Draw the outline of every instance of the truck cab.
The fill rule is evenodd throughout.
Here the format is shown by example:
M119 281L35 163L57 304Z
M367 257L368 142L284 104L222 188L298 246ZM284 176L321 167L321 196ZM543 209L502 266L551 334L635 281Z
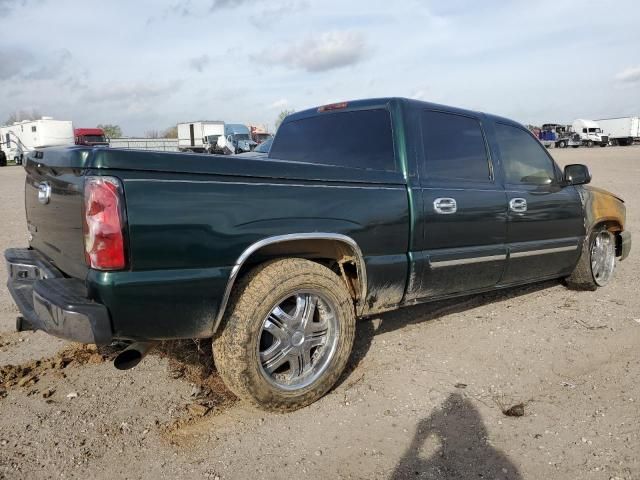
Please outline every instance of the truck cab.
M75 145L92 146L105 146L105 147L109 146L109 140L105 136L104 130L100 128L76 128L74 131Z
M232 153L237 154L252 151L258 144L251 138L251 134L247 126L240 124L225 124L225 135L227 146Z
M597 122L592 120L578 119L573 122L572 127L573 131L579 135L583 146L591 147L597 145L604 147L608 145L609 139L608 135L603 134L602 130Z

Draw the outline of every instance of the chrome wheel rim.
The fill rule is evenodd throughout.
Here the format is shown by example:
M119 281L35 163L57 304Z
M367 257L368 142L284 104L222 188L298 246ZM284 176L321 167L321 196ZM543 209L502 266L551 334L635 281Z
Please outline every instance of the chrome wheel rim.
M268 382L281 390L296 390L304 388L312 384L322 376L334 357L338 339L338 322L335 309L324 295L313 291L300 291L282 298L263 321L258 342L258 358L261 372Z
M606 285L612 277L615 266L615 245L613 235L607 231L601 231L595 238L591 248L591 267L593 278L597 285L602 286Z

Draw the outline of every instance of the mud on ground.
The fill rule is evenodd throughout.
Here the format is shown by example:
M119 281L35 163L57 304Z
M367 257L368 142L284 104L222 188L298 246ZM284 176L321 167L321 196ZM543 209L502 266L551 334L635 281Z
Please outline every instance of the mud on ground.
M111 366L109 352L72 344L35 332L14 333L16 311L5 288L0 289L0 478L303 478L475 478L632 479L640 477L640 364L640 304L638 272L640 255L635 250L629 259L619 264L614 282L596 292L571 292L558 282L548 282L506 291L405 309L359 322L356 346L349 369L337 387L318 403L292 414L269 414L251 409L233 398L215 374L208 342L173 342L162 345L135 369L120 373ZM634 234L640 222L640 147L552 150L560 164L586 162L593 172L595 185L614 191L627 201L628 227ZM22 193L24 174L20 167L0 168L0 249L27 244ZM2 264L0 277L7 275Z

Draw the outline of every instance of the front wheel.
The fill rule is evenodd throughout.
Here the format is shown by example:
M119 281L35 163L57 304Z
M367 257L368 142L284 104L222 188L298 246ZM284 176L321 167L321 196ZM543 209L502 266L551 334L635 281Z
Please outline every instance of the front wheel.
M567 145L565 141L562 141L558 142L558 148L566 148Z
M615 236L604 227L601 227L594 230L590 236L589 242L584 248L580 258L576 267L570 276L566 279L567 285L575 289L582 290L595 290L608 284L612 277L615 269L615 260L616 256L615 247Z
M238 396L265 410L278 411L290 411L309 405L324 395L336 382L345 368L352 348L355 332L355 314L353 304L342 279L327 267L305 259L289 258L274 261L258 266L242 280L235 290L219 332L214 339L213 346L216 366L227 387Z

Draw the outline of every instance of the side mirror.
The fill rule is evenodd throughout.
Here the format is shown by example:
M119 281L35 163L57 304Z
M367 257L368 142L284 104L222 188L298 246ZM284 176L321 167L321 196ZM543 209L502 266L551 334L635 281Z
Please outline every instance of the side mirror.
M586 184L590 183L592 177L590 172L587 166L582 164L571 164L564 167L564 181L565 185L579 185Z

